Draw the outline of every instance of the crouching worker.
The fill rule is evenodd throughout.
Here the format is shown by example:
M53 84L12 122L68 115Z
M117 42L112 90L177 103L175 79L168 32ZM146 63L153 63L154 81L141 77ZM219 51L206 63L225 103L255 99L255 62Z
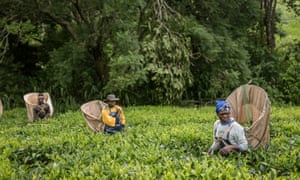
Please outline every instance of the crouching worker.
M219 120L215 121L213 131L214 140L211 146L208 151L208 154L211 155L215 152L219 152L222 156L226 156L230 154L232 152L242 152L247 150L248 148L248 143L245 134L244 128L231 117L230 116L230 106L228 102L224 100L217 100L216 103L216 112L219 119Z
M50 108L49 104L45 102L44 94L43 93L39 93L37 99L38 97L38 104L33 107L33 112L34 120L42 119L46 119L49 118L50 114Z
M104 132L111 134L113 134L120 131L125 130L125 117L121 107L117 105L116 106L116 101L120 100L113 94L110 94L106 97L108 98L104 101L108 104L108 107L103 109L102 112L102 120L105 125L104 130Z

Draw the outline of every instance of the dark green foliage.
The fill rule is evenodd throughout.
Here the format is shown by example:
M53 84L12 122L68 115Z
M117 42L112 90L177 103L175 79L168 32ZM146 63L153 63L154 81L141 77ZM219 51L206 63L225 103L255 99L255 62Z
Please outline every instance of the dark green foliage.
M27 146L29 147L21 148L13 152L8 157L10 161L15 162L17 166L21 166L24 165L28 166L32 168L40 166L44 166L48 164L51 160L47 155L52 153L52 151L51 149L47 150L44 150L39 147L31 146Z
M299 74L300 70L300 41L294 41L283 47L285 48L280 48L280 58L277 64L277 71L279 74L278 84L285 85L283 86L278 87L280 91L284 94L283 100L287 103L295 104L299 104L300 102L299 91L300 93L300 78Z
M86 51L82 44L78 44L75 42L71 41L64 44L61 48L57 49L50 53L50 60L46 68L47 72L46 76L50 77L50 82L54 97L61 97L65 95L69 96L78 97L78 101L82 101L86 98L89 98L96 95L99 91L94 92L94 90L97 86L97 76L95 71L93 67L94 66L93 61ZM66 92L58 96L60 89L64 89ZM91 93L86 95L86 97L81 96L86 92ZM79 99L80 96L83 99Z
M0 84L1 89L0 96L2 96L4 105L7 109L13 108L17 106L24 105L23 96L25 93L33 91L36 88L42 88L39 90L43 90L43 87L48 84L40 74L45 74L42 66L45 62L42 56L44 56L43 53L39 51L40 45L39 40L42 36L39 28L35 26L30 20L22 21L13 21L11 22L7 19L2 19L3 21L0 25L4 38L0 46L0 49L3 54L2 54L0 62L0 77L1 75Z
M58 112L78 108L80 104L93 99L103 99L107 93L116 93L121 99L121 104L177 104L184 100L211 101L217 98L224 98L235 88L250 81L266 89L270 93L272 102L284 102L299 103L295 95L299 88L289 87L298 80L293 78L298 69L290 67L298 66L292 60L285 64L285 71L281 71L280 66L285 55L268 48L264 9L261 5L262 1L258 0L248 1L232 0L211 1L207 0L195 1L187 0L171 1L167 0L153 1L136 0L132 1L121 0L85 1L52 0L48 1L20 0L2 0L0 6L0 95L7 110L18 106L24 106L23 95L28 92L37 91L49 91ZM283 1L297 12L298 6L297 1ZM288 45L287 49L292 49L298 46L294 44ZM287 82L288 88L283 88ZM276 17L279 23L280 18Z
M249 58L247 50L243 48L243 42L239 41L235 41L229 37L224 37L213 33L212 30L203 26L191 24L188 30L191 39L193 54L192 64L191 68L195 82L192 91L192 98L200 99L210 97L212 98L225 97L235 88L241 84L248 82L250 78L250 71L248 66Z

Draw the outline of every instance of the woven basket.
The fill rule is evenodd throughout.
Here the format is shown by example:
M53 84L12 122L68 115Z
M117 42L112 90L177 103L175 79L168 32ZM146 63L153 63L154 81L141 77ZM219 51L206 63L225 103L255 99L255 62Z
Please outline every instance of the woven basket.
M241 125L246 126L246 133L247 139L252 148L256 149L260 147L266 148L270 141L269 127L270 115L271 108L270 101L267 94L264 89L254 85L250 85L246 84L248 85L243 85L234 90L227 98L226 100L230 103L231 107L231 113L232 117L234 117L236 121L240 123Z
M103 132L104 130L105 125L102 121L101 119L102 117L102 109L105 108L106 104L103 102L99 100L94 100L81 105L81 107L80 108L82 112L83 116L89 127L89 128L95 132Z

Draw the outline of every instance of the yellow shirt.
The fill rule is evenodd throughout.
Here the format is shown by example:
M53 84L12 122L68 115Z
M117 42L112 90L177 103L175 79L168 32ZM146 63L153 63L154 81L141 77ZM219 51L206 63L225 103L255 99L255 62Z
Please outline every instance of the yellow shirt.
M115 105L115 106L111 108L107 107L102 110L102 120L105 124L109 126L114 127L116 122L116 118L111 115L115 114L118 110L118 108L121 112L120 117L121 117L121 121L122 125L125 125L126 120L125 119L124 113L121 107L117 105Z

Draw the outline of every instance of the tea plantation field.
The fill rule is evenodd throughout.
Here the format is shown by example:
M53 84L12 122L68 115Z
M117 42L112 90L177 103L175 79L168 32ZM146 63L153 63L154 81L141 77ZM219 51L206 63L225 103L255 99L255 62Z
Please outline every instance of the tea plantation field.
M300 179L300 107L272 107L270 130L271 142L267 150L260 149L256 151L250 150L247 154L231 155L227 158L216 155L208 157L206 152L212 141L212 129L216 116L213 107L186 108L180 107L150 106L124 107L127 123L126 132L110 135L92 132L88 127L80 111L58 114L46 121L40 121L33 124L28 121L25 108L20 108L4 112L0 120L0 179Z

